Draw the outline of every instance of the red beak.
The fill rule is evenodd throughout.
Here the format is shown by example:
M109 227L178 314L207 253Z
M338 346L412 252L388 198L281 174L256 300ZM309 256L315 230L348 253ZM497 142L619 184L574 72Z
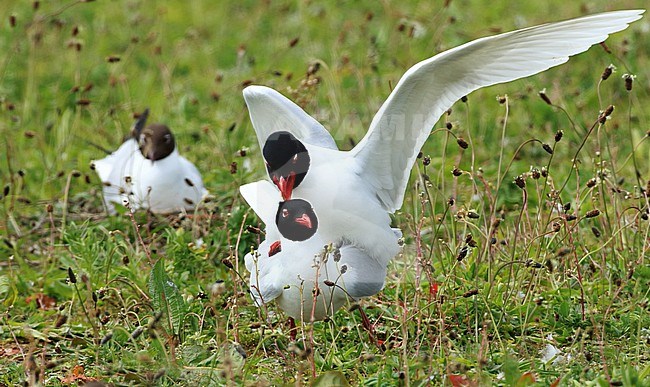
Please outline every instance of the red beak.
M303 214L300 218L297 218L295 219L296 223L297 223L310 229L312 228L312 223L311 219L307 214Z
M295 182L295 174L291 173L288 178L285 179L282 175L279 179L280 180L276 180L276 184L281 192L282 196L285 201L290 199L291 197Z

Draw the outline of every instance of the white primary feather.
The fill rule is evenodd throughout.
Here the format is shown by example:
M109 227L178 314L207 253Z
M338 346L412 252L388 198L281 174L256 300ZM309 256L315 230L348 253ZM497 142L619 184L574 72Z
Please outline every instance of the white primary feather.
M123 143L115 152L105 158L93 162L95 169L103 183L104 199L111 214L115 212L113 203L124 204L127 200L131 209L146 208L156 213L170 213L185 210L191 210L207 195L207 191L204 187L200 173L193 164L179 154L176 148L168 157L152 162L141 154L137 141L132 138Z

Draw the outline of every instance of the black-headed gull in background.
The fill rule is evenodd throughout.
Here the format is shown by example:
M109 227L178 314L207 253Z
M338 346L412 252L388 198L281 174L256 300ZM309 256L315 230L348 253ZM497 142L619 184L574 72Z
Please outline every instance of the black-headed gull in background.
M268 181L259 181L239 187L241 194L266 225L266 237L256 251L245 256L246 267L251 272L250 289L258 305L275 300L280 308L289 316L298 321L310 321L313 311L315 320L320 320L331 315L349 300L374 295L383 288L387 268L386 264L380 264L363 250L349 244L334 245L326 251L324 247L328 244L319 234L320 224L316 213L308 201L297 199L284 201L276 187ZM319 296L314 300L313 291L318 277Z
M148 115L147 108L135 123L130 136L117 150L105 158L93 161L92 164L104 185L103 190L105 203L111 213L116 212L112 203L124 204L128 202L130 209L146 208L155 213L170 213L193 209L207 194L200 174L195 166L179 154L173 135L167 125L157 124L145 125Z
M417 155L440 116L462 97L479 88L526 77L566 62L570 56L583 52L592 45L604 41L609 34L623 30L632 22L640 18L645 10L628 10L599 14L527 28L476 40L436 55L413 66L405 73L373 119L364 138L351 151L339 151L332 137L324 127L282 94L264 86L251 86L244 89L244 95L270 177L285 200L291 197L307 200L314 207L319 219L318 235L321 242L347 245L369 256L372 263L385 266L399 251L399 232L391 228L389 214L401 208L410 172ZM265 204L247 201L259 213ZM281 269L277 275L290 280L292 274ZM272 225L262 217L268 230ZM272 242L267 234L266 244Z

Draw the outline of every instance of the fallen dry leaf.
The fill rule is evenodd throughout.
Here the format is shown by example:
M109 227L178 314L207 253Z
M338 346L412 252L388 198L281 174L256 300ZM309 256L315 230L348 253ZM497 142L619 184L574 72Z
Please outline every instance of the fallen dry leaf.
M35 300L38 308L41 309L46 310L54 308L56 305L56 300L53 298L42 293L37 293L27 297L26 300L27 303L30 303Z
M95 381L99 380L93 377L89 377L84 374L84 367L80 365L75 365L72 370L70 375L65 377L66 378L61 379L61 383L68 385L76 382L79 383L85 383Z

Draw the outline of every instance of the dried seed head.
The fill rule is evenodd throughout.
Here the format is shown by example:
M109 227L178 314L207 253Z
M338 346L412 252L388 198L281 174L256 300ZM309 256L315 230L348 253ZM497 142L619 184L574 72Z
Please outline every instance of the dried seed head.
M467 214L467 216L471 219L479 219L480 217L481 216L477 213L473 211L469 211Z
M624 74L622 78L623 78L625 83L625 87L627 91L631 91L633 86L634 78L635 80L636 76L631 74Z
M590 211L585 214L585 218L591 218L596 217L600 215L600 211L597 209L595 209Z
M231 269L235 268L234 267L232 263L228 258L224 258L223 260L222 258L222 262L227 268Z
M467 234L465 238L465 243L469 243L468 244L473 240L473 236L471 234Z
M541 172L542 177L544 177L544 178L548 177L548 171L546 167L542 167Z
M544 150L548 153L552 155L553 154L553 150L551 146L545 143L542 146Z
M341 258L341 253L339 248L338 247L334 247L332 253L334 262L339 262ZM347 270L347 266L344 265L342 265L346 267L346 271Z
M143 326L139 326L132 332L131 337L132 339L136 339L143 333L145 328Z
M236 174L237 172L237 166L238 166L237 162L233 161L230 165L230 173L232 174Z
M468 99L468 98L466 95L461 97L461 102L466 103Z
M461 261L467 256L469 249L467 246L463 246L459 252L457 256L457 261Z
M49 202L46 206L46 209L47 213L52 213L53 211L53 205L50 203Z
M429 156L425 156L422 161L424 166L426 166L430 165L431 159Z
M609 105L606 109L606 110L601 113L598 120L602 125L612 113L614 109L614 107L613 105Z
M601 78L603 81L608 79L615 70L617 68L612 64L610 64L610 65L606 67L601 76Z
M601 234L600 230L598 228L594 227L592 227L591 230L592 232L596 238L600 238Z
M525 189L525 178L521 175L520 175L516 177L514 181L517 186L522 189Z
M586 186L587 184L587 187L591 188L595 186L597 181L596 178L591 178L591 179L587 181Z
M320 66L320 62L314 62L310 64L307 71L307 75L312 75L316 74L319 70L321 65Z
M250 225L247 225L246 229L249 233L256 234L260 234L261 232L262 231L258 228Z
M457 177L461 175L462 175L462 171L456 167L454 167L453 171L452 169L452 174Z
M291 39L289 43L289 47L291 47L291 48L296 46L297 45L299 41L299 37L294 37L296 38Z
M534 168L531 171L531 176L536 180L540 178L541 176L541 174L539 170L540 169Z
M76 285L77 281L76 277L71 267L69 267L68 270L68 274L69 282Z
M450 197L447 202L447 203L449 206L453 206L455 203L455 199L452 197Z
M499 104L505 104L507 100L507 97L503 96L497 96L497 100Z
M469 145L468 144L462 137L458 137L457 140L458 145L463 149L467 149Z
M544 90L539 91L539 95L542 99L545 102L549 105L553 105L550 99L546 94L546 89L542 89Z
M447 122L446 124L446 128L449 130L451 130L453 128L453 124L451 122Z
M561 228L561 227L560 223L556 222L553 222L552 224L552 228L553 232L559 232Z
M68 317L66 314L59 314L55 323L55 327L58 328L59 328L64 325L67 321Z
M563 207L564 212L568 212L571 208L571 202L568 202L564 204Z
M577 216L576 216L572 214L569 214L565 215L566 222L567 221L572 221L577 219Z
M564 133L563 132L562 130L558 130L555 135L555 142L559 142L562 138Z
M327 279L322 282L327 286L331 287L335 286L335 283L330 280Z
M112 338L113 337L113 333L112 332L108 332L100 341L100 345L104 345L109 342Z
M480 292L479 291L478 289L472 289L463 294L463 297L466 298L476 295Z

